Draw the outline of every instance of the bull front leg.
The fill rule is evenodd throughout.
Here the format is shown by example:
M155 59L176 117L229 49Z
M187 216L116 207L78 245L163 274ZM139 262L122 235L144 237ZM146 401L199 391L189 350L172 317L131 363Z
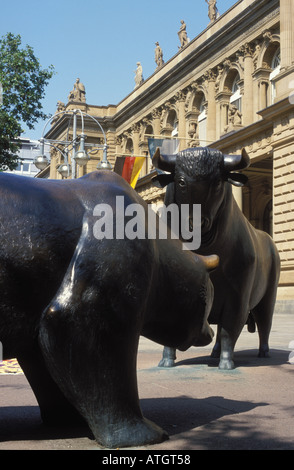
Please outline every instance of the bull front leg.
M218 366L220 370L231 370L235 367L233 358L234 354L234 350L235 342L236 342L233 338L231 334L229 334L222 326L220 329L220 357L219 366Z
M175 365L176 355L176 349L170 347L164 346L162 358L159 363L158 366L159 367L172 367Z
M136 360L139 337L137 332L130 328L107 327L107 325L97 326L97 322L89 322L89 313L80 306L80 315L72 314L74 309L68 310L53 302L43 316L39 338L42 351L49 371L63 394L80 414L91 430L97 442L105 448L116 448L147 445L163 441L168 438L167 433L158 426L145 418L142 414L139 402L136 372ZM95 310L99 310L99 304Z
M213 353L215 358L218 352L219 354L219 366L218 366L220 370L231 370L235 368L234 361L234 350L236 342L241 333L244 326L246 322L248 315L248 309L240 310L231 308L227 310L227 315L222 319L222 323L218 326L217 339L215 347ZM231 311L232 312L236 312L236 315L232 315Z

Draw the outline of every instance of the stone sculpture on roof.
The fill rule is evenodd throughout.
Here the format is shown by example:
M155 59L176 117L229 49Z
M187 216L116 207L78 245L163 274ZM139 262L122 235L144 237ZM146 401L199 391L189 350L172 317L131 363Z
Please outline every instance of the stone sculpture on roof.
M85 90L85 86L81 83L79 78L77 78L73 88L70 92L68 97L68 101L75 101L86 102L85 94L86 94Z

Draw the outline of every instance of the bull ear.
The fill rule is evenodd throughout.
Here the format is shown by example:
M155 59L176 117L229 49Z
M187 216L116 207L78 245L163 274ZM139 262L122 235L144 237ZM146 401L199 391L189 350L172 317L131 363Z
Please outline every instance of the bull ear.
M162 188L174 181L174 179L173 175L169 174L165 174L161 173L152 178L152 183L157 187Z
M152 164L153 164L155 168L161 169L161 170L170 172L170 173L174 172L175 168L176 158L176 154L174 155L162 155L159 148L157 148L152 159Z
M224 166L226 171L234 171L243 170L249 167L250 163L250 159L245 149L243 147L241 154L239 155L224 155Z
M235 186L236 186L240 187L245 185L247 183L248 179L246 175L239 173L229 173L228 178L227 176L227 181Z

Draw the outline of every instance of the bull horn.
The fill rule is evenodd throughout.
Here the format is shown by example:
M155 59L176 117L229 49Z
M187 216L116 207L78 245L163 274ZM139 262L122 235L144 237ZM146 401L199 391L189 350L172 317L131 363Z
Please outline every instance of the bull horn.
M175 168L176 158L176 154L168 155L162 155L159 148L157 148L152 159L152 163L156 169L157 168L163 170L163 171L174 172Z
M227 171L236 171L245 169L249 167L250 163L250 159L245 149L243 148L240 155L224 155L224 166Z
M210 271L211 271L217 268L219 264L219 258L217 255L213 254L213 255L206 256L198 255L203 261L207 270Z

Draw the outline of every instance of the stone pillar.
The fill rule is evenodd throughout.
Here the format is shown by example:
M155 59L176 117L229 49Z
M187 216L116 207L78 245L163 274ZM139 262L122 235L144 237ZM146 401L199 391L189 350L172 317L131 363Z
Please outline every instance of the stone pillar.
M107 152L107 157L110 163L114 166L116 157L116 146L115 131L113 130L107 130L106 134Z
M133 151L134 155L139 155L139 140L140 142L139 136L140 128L139 124L134 124L132 127L132 133L133 147Z
M182 91L177 94L178 116L178 128L179 146L179 150L183 150L183 149L187 148L187 141L185 140L186 134L186 129L185 108L185 95Z
M218 110L219 118L219 124L218 133L219 131L218 138L220 138L225 132L225 128L227 127L228 123L228 112L229 102L231 94L230 92L220 92L217 96L217 100L219 104L219 112Z
M244 62L244 94L242 98L242 122L244 126L250 125L253 121L253 81L252 77L253 69L252 50L248 44L245 45Z
M206 131L207 145L213 143L216 139L216 110L215 87L215 76L210 70L208 77L208 84L207 91L208 89L207 104L207 116Z
M293 0L280 0L280 29L281 51L281 70L285 69L294 64L294 5Z
M268 86L269 86L267 81L261 81L260 84L260 110L264 109L266 108L268 103L266 102L268 101L267 96L267 92Z
M160 128L160 120L161 114L160 109L157 108L152 111L152 122L153 132L155 136L155 138L159 136L160 134L161 129Z

